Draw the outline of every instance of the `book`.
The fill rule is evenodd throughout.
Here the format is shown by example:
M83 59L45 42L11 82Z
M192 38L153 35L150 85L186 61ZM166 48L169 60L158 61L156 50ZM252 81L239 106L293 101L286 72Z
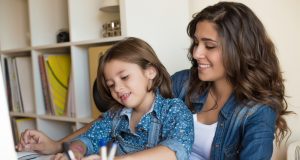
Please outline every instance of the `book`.
M9 74L8 65L7 58L8 57L4 58L4 65L5 77L6 91L8 102L9 111L13 111L12 104L11 88L10 77L9 79Z
M93 99L93 85L95 80L96 80L99 61L100 56L104 54L106 50L110 48L113 45L104 45L106 46L91 47L88 49L89 61L89 73L90 85L90 89L92 105L92 116L94 119L99 118L97 117L101 114L100 112L97 108L95 103Z
M17 145L19 138L20 140L21 134L21 133L25 131L27 129L36 129L36 126L35 119L31 118L12 118L12 122L15 134L14 134L16 142L15 142Z
M48 83L46 73L44 60L44 56L43 55L39 55L38 58L39 68L41 80L42 90L43 94L44 102L46 113L47 114L53 115L54 113L53 109L52 111L52 106L50 97L49 92Z
M53 112L54 110L54 115L61 116L65 115L65 111L67 104L67 97L69 81L71 66L71 59L69 54L45 54L44 57L44 61L45 65L46 75L48 83L48 89L51 101Z
M11 107L13 112L23 112L22 102L20 94L19 82L18 77L16 63L16 61L14 57L7 57L7 60L8 68L10 84L11 102L12 107Z
M23 111L26 113L34 113L34 94L33 81L32 64L31 57L15 57L17 70L19 86L20 88L20 93L23 107Z
M76 116L75 105L75 99L74 86L74 82L72 72L71 70L70 76L68 90L67 104L67 108L65 112L66 112L66 116L70 117L74 117Z

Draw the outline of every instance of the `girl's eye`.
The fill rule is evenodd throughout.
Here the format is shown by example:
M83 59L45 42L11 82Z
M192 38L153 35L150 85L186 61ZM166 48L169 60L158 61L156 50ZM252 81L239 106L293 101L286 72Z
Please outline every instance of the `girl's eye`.
M112 83L106 83L107 87L109 88L113 88L114 86L114 84Z
M123 80L127 80L129 76L127 74L126 76L122 76L121 79Z
M110 88L113 88L114 86L112 83L111 85L107 85L109 89Z

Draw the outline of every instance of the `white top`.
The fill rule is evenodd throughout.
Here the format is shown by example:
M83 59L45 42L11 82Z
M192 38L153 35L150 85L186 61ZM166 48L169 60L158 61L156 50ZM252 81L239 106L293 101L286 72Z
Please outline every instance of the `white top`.
M208 160L210 159L210 155L211 147L215 133L217 125L217 122L213 124L209 125L204 124L197 121L197 114L194 114L193 116L194 122L194 126L195 138L191 153L190 160Z

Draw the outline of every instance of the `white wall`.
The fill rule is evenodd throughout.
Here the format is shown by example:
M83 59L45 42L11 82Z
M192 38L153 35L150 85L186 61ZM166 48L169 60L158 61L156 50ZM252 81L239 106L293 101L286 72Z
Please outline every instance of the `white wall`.
M288 121L288 124L292 131L292 134L287 143L288 144L293 141L300 140L300 124L296 124L300 122L300 52L300 1L298 0L252 0L235 0L233 1L241 2L245 4L253 10L264 24L269 34L276 46L278 50L278 55L285 80L286 92L288 96L289 110L292 110L298 114L297 116L293 115L287 116L286 120ZM190 15L199 11L208 5L211 5L218 2L217 0L190 0ZM274 155L274 160L281 160L286 159L286 147L283 146L279 149L275 150Z
M130 0L126 2L124 8L126 14L122 14L121 20L124 20L126 28L126 34L132 36L140 37L151 45L155 51L157 55L168 71L171 74L184 68L189 68L190 64L187 58L187 49L189 46L189 39L185 31L189 20L189 3L185 0L178 1L174 4L172 0ZM122 31L123 34L123 28Z

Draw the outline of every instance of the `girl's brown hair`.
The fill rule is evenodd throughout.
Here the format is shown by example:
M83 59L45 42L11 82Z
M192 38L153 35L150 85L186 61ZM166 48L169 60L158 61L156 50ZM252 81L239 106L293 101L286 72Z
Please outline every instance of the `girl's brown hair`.
M148 91L152 91L156 92L157 91L165 98L171 98L172 96L170 75L160 61L152 48L149 44L142 40L134 37L129 37L117 43L107 50L104 55L100 56L99 63L97 74L97 84L101 99L105 101L109 106L114 107L121 107L119 103L112 98L110 91L106 84L106 81L104 75L104 68L106 63L112 60L120 60L126 62L133 63L139 65L143 70L149 67L153 67L156 69L157 73L156 77L153 79L151 87L149 87Z

